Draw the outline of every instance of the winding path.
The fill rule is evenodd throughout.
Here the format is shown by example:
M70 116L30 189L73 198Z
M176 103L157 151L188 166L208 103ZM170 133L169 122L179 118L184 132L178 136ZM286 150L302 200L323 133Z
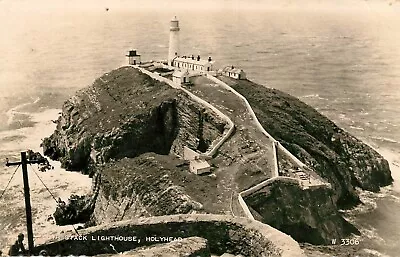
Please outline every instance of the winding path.
M166 83L172 87L181 90L186 93L194 100L212 110L222 119L226 121L229 126L228 131L224 132L223 138L208 151L204 155L211 158L234 131L235 125L229 117L214 106L215 105L227 112L236 122L243 123L240 125L246 125L250 132L263 142L263 149L261 150L266 159L266 162L274 165L269 169L272 177L239 193L237 200L247 218L254 220L255 219L243 198L259 190L275 181L283 181L298 185L304 190L311 188L322 187L331 187L331 185L323 181L319 178L308 179L306 180L298 178L285 177L279 175L278 161L276 153L278 149L286 155L290 159L293 164L306 173L309 168L302 162L285 148L266 131L257 118L254 111L245 97L243 96L227 84L216 77L208 74L199 78L202 79L207 79L211 82L207 87L196 86L195 93L201 95L201 97L194 94L180 85L157 74L151 72L136 65L129 65L157 80ZM237 97L229 97L226 93L232 93ZM241 108L247 110L247 112L242 112ZM219 87L225 89L220 91ZM210 91L210 86L214 88ZM200 84L208 84L204 82Z

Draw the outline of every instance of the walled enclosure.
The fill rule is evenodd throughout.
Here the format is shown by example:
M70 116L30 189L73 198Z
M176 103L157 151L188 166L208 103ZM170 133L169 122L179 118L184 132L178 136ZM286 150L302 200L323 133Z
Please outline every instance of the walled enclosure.
M110 246L110 242L118 252L128 251L138 246L150 245L156 242L146 242L145 237L179 237L183 238L196 236L204 238L208 240L210 251L215 254L222 254L226 252L234 254L241 254L248 257L262 257L271 256L294 257L301 257L305 256L298 243L289 236L263 223L242 218L220 215L198 214L184 215L175 215L151 217L134 220L129 220L93 227L80 231L80 236L87 236L88 240L81 241L68 239L48 242L44 245L36 247L34 252L36 253L44 249L51 255L92 255L110 253L116 253ZM124 237L135 236L142 242L107 241L91 240L92 237L103 236L120 236Z

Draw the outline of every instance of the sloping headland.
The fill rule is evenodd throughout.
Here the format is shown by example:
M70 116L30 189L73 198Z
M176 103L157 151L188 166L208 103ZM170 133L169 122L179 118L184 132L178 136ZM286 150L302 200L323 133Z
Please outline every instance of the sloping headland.
M67 170L80 171L93 177L93 194L86 197L91 214L84 217L89 225L97 225L134 218L165 215L207 213L245 216L233 196L272 176L267 171L272 164L258 153L269 150L243 126L234 133L211 161L213 176L199 176L189 172L188 164L181 159L185 146L203 152L223 136L226 126L225 121L208 109L193 100L185 93L153 79L132 67L123 67L106 74L65 102L62 114L58 120L56 131L43 141L44 153L53 159L59 160ZM273 183L262 190L245 197L245 201L257 219L290 235L298 241L319 244L328 244L332 238L345 238L359 230L342 218L337 209L350 208L361 203L355 188L377 192L381 186L389 185L392 181L387 161L375 151L337 126L331 121L298 99L280 91L264 87L247 80L235 80L223 76L219 78L247 98L263 128L300 160L309 166L324 180L330 183L331 187L305 191L286 183ZM285 165L283 158L279 165Z

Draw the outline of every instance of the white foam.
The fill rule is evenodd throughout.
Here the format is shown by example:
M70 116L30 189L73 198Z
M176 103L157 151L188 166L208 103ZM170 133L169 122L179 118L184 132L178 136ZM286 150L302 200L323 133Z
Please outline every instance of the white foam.
M351 124L350 128L357 130L364 131L364 128L361 127L353 126Z
M378 148L378 152L388 161L393 179L394 179L393 185L386 187L400 193L400 166L398 165L400 162L400 154L396 154L395 152L388 149L380 148Z
M385 240L380 236L375 228L371 228L369 229L365 228L361 228L360 230L363 237L365 237L374 241L378 243L383 245L385 244Z
M32 207L34 211L33 225L35 240L37 244L43 243L47 240L59 237L62 233L73 232L72 226L56 226L53 221L46 220L53 214L56 206L56 202L45 188L28 165L31 194ZM55 124L51 121L57 119L60 109L49 109L42 112L31 114L32 120L38 123L33 127L23 128L10 131L4 131L0 132L0 138L20 136L20 140L9 142L0 142L0 153L18 157L20 152L29 149L36 151L43 152L40 147L41 139L52 134L55 128ZM51 164L56 168L47 172L39 172L35 164L33 167L40 177L56 198L60 197L65 201L73 194L81 195L88 194L91 190L92 181L89 177L77 172L68 172L61 168L59 162L51 161ZM3 225L3 229L8 228L6 235L3 235L1 245L11 244L14 241L18 233L25 233L25 227L19 213L24 209L22 178L21 172L17 172L7 191L5 196L6 202L1 202L0 215ZM0 181L8 181L15 168L0 167ZM6 185L2 185L0 189L2 191ZM3 249L4 252L9 249Z
M319 94L311 94L303 96L299 97L301 98L315 98L321 100L329 100L327 99L322 97L321 98Z
M377 140L384 141L392 143L399 143L399 142L393 139L385 137L375 136L374 137L370 137Z
M42 112L30 114L32 121L38 123L33 127L26 127L18 129L5 131L0 132L0 138L14 137L21 138L17 141L2 142L0 145L1 148L0 153L4 155L5 154L23 151L30 149L41 152L40 144L42 139L52 134L55 129L55 124L51 121L58 118L59 109L49 109Z
M367 253L368 254L369 254L379 257L392 257L388 255L386 255L384 254L372 249L368 249L366 248L362 250Z
M17 111L20 109L31 104L34 104L40 101L40 97L37 97L33 102L29 102L21 104L20 104L10 109L6 112L6 116L8 117L7 122L8 125L12 124L16 115L19 114L28 115L26 116L31 116L31 113L27 112L25 112Z

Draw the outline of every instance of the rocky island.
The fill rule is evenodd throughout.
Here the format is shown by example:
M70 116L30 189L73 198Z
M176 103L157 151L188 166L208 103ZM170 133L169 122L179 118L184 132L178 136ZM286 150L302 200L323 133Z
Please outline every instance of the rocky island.
M376 192L393 181L387 161L377 152L336 125L311 107L286 93L251 82L243 70L230 66L216 71L211 57L204 60L199 56L178 56L179 21L175 17L171 22L168 61L144 62L134 49L128 52L128 65L105 74L65 102L54 133L43 140L43 153L54 160L58 160L65 169L84 173L92 178L92 193L85 196L71 196L69 203L59 206L54 215L58 225L85 223L86 229L81 230L79 237L85 241L67 239L51 242L37 247L37 251L45 249L51 254L108 255L124 252L129 255L173 253L177 256L204 256L230 254L247 257L266 256L306 256L298 243L324 245L360 234L359 230L342 216L339 210L351 208L362 203L356 189Z
M69 222L86 222L90 225L113 224L118 221L149 217L182 214L190 215L219 214L241 217L247 217L237 200L238 194L272 177L268 169L274 165L263 158L263 142L232 116L236 126L235 131L210 160L212 175L197 175L189 171L188 162L182 159L185 146L204 153L216 141L222 137L227 126L222 119L190 98L188 94L150 77L134 67L127 66L114 70L97 79L92 86L80 91L65 103L54 133L43 141L44 153L55 160L59 160L67 170L84 172L93 178L93 193L85 198L86 204L81 216ZM219 78L246 97L263 127L298 159L309 166L313 174L332 186L306 189L284 181L277 180L243 197L255 219L276 228L289 235L299 242L307 242L315 244L330 244L332 239L346 238L353 233L358 234L358 230L341 216L338 210L361 204L355 188L377 192L381 186L389 185L392 181L387 161L375 151L296 98L277 90L264 87L247 80L240 80L219 76ZM293 167L285 156L277 151L279 171L282 175L293 176ZM200 76L188 89L206 98L204 84Z

